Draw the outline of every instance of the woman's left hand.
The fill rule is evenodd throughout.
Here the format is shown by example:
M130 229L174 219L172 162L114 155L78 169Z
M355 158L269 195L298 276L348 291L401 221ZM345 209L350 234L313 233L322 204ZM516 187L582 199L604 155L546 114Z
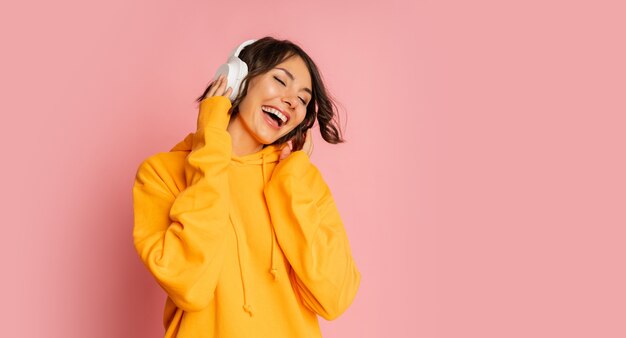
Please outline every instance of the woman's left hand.
M313 150L312 132L310 131L313 129L308 129L306 135L302 150L306 152L309 157L311 157ZM290 140L282 149L282 151L279 158L279 161L281 161L285 158L291 153L292 147L293 142Z

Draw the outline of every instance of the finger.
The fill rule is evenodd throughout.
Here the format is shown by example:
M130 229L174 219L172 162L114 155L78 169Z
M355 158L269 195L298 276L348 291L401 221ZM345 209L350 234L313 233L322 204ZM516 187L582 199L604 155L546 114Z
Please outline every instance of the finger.
M227 79L224 77L223 77L218 88L218 95L224 95L226 88L227 84Z
M287 145L283 146L283 148L281 150L280 157L279 155L279 160L282 160L287 157L290 153L290 148L287 143Z
M217 79L215 79L211 84L207 93L207 97L211 97L215 95L214 94L216 90L217 84L219 80L219 78Z
M223 77L223 74L213 81L211 85L208 94L207 92L207 97L210 97L215 96L216 93L220 83Z

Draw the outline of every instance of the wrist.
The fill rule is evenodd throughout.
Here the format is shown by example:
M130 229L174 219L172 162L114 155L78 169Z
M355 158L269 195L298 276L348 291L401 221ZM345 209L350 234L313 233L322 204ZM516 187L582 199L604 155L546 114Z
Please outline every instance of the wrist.
M199 107L199 111L197 124L197 128L199 129L207 127L211 127L226 130L230 119L230 115L229 111L232 106L230 99L224 96L212 96L201 100Z

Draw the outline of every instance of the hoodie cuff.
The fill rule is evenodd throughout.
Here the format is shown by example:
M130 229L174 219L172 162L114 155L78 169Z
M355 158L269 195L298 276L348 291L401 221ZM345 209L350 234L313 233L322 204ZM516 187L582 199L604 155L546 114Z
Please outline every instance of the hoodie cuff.
M201 101L199 107L199 111L197 123L197 129L199 130L208 127L212 127L224 130L226 130L231 116L228 112L232 105L230 99L224 96L212 96Z

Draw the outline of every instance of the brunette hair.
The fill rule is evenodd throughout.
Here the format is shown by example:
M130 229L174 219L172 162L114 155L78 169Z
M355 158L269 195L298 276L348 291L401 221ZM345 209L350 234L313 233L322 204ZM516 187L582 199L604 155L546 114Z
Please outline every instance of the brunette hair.
M243 48L238 57L248 65L248 74L244 77L243 82L235 99L232 103L231 112L231 119L239 113L239 105L247 94L248 84L252 78L266 73L285 60L293 56L300 56L307 66L312 80L312 97L306 108L306 115L302 123L285 135L277 140L273 144L283 144L293 138L292 151L301 150L305 140L307 130L313 127L316 118L317 118L321 135L325 141L332 144L343 143L342 132L338 123L338 116L335 101L326 89L319 71L315 63L300 47L288 40L279 40L270 36L266 36ZM211 86L210 83L203 93L196 100L199 104L206 96Z

